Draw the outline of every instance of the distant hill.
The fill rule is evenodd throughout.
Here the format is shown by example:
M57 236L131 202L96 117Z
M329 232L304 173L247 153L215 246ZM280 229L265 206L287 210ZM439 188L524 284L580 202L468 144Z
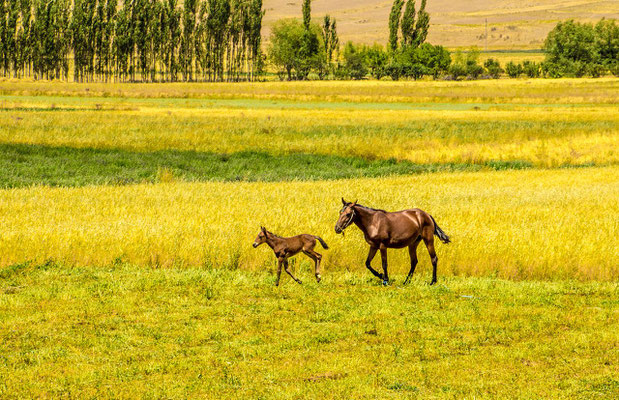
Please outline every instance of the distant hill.
M442 0L428 0L428 10L431 16L431 26L427 40L434 44L440 44L451 48L476 45L483 49L486 45L485 32L486 19L488 24L488 36L487 45L489 49L519 49L540 48L546 35L558 21L572 19L583 21L596 21L602 18L619 18L619 1L557 0L472 0L464 1ZM338 30L342 42L349 40L371 44L375 42L386 44L388 33L388 25L387 21L392 1L376 0L313 0L312 5L312 16L318 22L327 12L338 20ZM263 35L269 36L271 23L281 18L301 16L301 0L264 0L265 14ZM422 0L417 0L418 7Z

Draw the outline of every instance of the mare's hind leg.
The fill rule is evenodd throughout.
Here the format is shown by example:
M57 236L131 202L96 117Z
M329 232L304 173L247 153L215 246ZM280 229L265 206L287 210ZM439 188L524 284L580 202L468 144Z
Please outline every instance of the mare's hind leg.
M385 248L381 248L380 250L381 254L381 258L383 271L383 285L387 285L389 282L388 272L387 267L387 249Z
M383 275L378 272L371 267L371 262L375 256L378 249L373 247L370 247L368 255L365 264L367 269L369 269L371 273L377 277L382 280L383 279Z
M292 279L296 281L296 282L300 284L302 283L301 280L300 280L295 277L294 277L289 268L289 265L287 260L284 260L283 264L286 272L290 275Z
M416 266L418 262L417 253L417 248L422 238L418 238L408 247L409 251L410 261L411 265L410 270L404 282L404 285L406 285L413 274L415 270Z
M322 257L323 256L319 253L312 250L304 250L303 252L310 258L315 262L315 275L317 282L321 282L321 274L320 265Z
M438 259L435 251L434 244L434 239L433 232L429 229L424 230L423 238L424 242L428 250L431 260L433 268L432 281L431 279L430 285L436 284L437 280L437 265Z

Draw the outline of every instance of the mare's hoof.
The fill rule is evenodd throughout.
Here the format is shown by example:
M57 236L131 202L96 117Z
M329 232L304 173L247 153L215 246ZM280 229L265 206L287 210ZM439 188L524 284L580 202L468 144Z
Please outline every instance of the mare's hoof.
M389 281L387 280L383 280L382 284L384 285L382 286L387 286L389 285Z

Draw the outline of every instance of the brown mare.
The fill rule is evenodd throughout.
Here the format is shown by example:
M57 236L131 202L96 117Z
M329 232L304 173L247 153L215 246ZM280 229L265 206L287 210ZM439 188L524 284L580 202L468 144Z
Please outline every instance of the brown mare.
M353 223L363 232L366 241L370 246L369 253L366 260L366 266L374 275L383 280L383 284L388 284L389 280L387 269L387 248L409 248L411 267L404 284L412 277L418 261L416 252L419 242L423 240L428 250L433 266L433 274L430 286L437 282L437 263L438 259L434 247L434 234L444 243L449 243L450 239L439 227L432 216L426 212L419 209L411 209L394 212L389 212L382 210L365 207L354 202L347 202L342 198L343 207L340 212L339 218L335 226L335 233L342 233L347 227ZM380 250L382 262L383 274L381 274L371 267L371 262L378 250Z
M314 235L304 234L286 238L281 237L266 230L265 227L261 227L261 231L256 238L253 244L254 249L263 243L267 243L273 250L278 260L278 268L276 286L279 285L282 268L282 265L285 270L297 283L302 284L300 280L293 276L289 268L287 259L295 255L301 251L315 262L315 274L317 282L321 281L320 268L320 263L323 256L314 250L317 239L325 250L329 248L322 238Z

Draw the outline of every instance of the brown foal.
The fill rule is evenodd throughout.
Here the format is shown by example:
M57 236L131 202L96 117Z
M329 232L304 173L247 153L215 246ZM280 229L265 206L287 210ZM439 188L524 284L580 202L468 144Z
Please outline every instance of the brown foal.
M321 282L320 266L322 255L315 251L316 241L319 241L324 249L328 249L327 245L322 238L314 235L304 234L286 238L276 235L271 232L267 231L265 227L261 227L261 231L256 238L253 244L254 249L263 243L267 243L273 250L278 260L278 268L276 286L279 285L282 268L298 283L302 283L300 280L293 276L289 268L287 259L302 251L306 255L314 261L315 265L315 274L317 282Z
M342 233L347 227L353 223L358 226L363 233L366 241L370 247L365 266L377 277L383 280L383 284L387 285L389 281L387 266L387 249L408 247L410 258L411 267L404 284L408 282L415 270L418 261L416 252L419 242L423 240L428 250L433 267L431 286L437 282L437 264L438 260L434 247L434 234L444 243L449 243L450 239L440 228L431 215L421 209L411 209L394 212L389 212L382 210L365 207L354 202L347 202L342 198L343 207L340 212L339 218L335 226L335 233ZM383 275L371 267L371 262L378 250L380 250L382 262Z

